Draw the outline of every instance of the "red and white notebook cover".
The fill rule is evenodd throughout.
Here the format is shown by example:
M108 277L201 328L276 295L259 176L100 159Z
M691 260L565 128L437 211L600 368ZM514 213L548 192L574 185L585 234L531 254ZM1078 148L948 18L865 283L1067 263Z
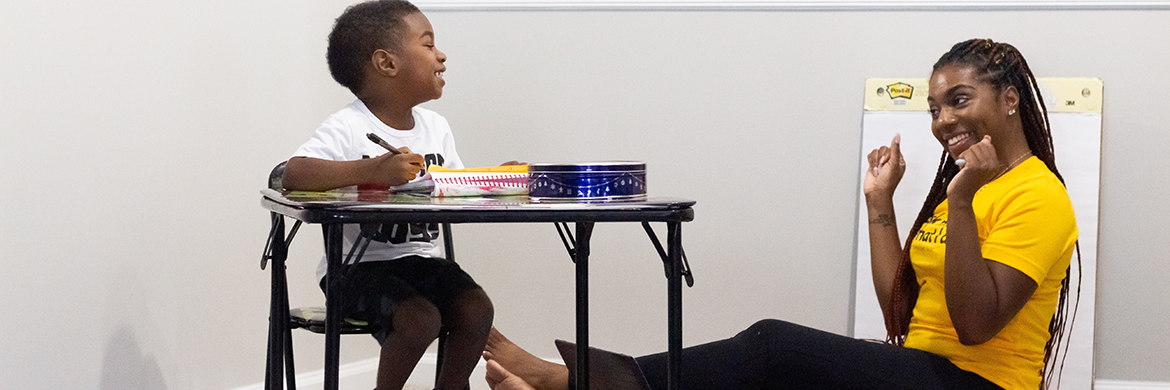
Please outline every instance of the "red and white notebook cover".
M437 197L525 195L528 191L528 180L527 165L511 165L505 166L458 169L450 169L439 166L430 166L426 175L415 181L392 189L398 191L417 191L430 189L431 196Z

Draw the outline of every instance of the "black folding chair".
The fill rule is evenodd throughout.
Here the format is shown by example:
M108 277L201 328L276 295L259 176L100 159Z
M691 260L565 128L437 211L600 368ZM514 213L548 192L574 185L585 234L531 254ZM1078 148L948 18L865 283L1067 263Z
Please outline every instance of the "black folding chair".
M296 390L292 337L292 330L298 328L321 334L325 334L325 307L309 307L289 308L286 269L286 264L288 247L301 225L302 221L296 221L285 238L285 217L273 211L271 215L271 227L261 263L261 270L265 269L271 260L271 300L269 326L268 351L266 365L265 389L271 390L282 389L281 376L283 376L290 390ZM343 318L339 328L341 334L370 334L374 331L366 322ZM268 188L278 191L284 190L282 182L286 162L281 162L271 171L268 181ZM446 258L454 262L454 252L450 223L442 223L442 233ZM437 383L442 364L444 345L447 331L444 327L439 333L438 358L435 376ZM326 345L328 356L336 355L335 351L329 350L337 346ZM332 372L338 372L334 366Z

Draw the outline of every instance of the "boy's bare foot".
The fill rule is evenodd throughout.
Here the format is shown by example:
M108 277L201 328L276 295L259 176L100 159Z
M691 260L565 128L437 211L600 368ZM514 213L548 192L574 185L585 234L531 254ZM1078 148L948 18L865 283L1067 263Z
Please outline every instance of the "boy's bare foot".
M486 369L486 380L489 386L493 390L536 390L517 376L501 367L497 361L488 359Z
M493 327L489 333L488 338L483 355L485 359L496 362L504 372L512 374L525 382L536 390L568 390L568 370L565 366L543 360L533 355L512 342L505 337ZM524 388L500 387L504 390L521 389ZM489 376L489 385L491 380Z

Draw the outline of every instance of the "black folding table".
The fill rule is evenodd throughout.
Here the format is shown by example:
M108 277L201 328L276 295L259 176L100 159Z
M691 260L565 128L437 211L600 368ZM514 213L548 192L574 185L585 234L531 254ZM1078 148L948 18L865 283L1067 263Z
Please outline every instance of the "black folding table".
M322 224L327 263L327 286L343 265L342 226L346 224L379 223L554 223L576 265L576 286L577 326L576 389L588 389L589 356L588 352L588 262L591 234L596 222L640 222L663 260L667 279L668 311L668 389L680 389L680 365L682 345L681 287L685 277L688 284L693 283L681 244L681 223L693 220L693 200L652 196L641 200L600 202L534 201L525 196L494 197L436 198L415 194L397 194L385 191L338 190L323 192L282 192L269 189L262 191L262 206L272 212L272 228L270 238L271 256L283 262L287 254L283 215L300 222ZM284 333L274 334L288 324L288 301L274 290L270 319L276 326L270 326L268 368L269 379L281 376L284 343L275 341ZM326 327L325 390L337 390L340 338L338 313L326 304ZM651 227L650 222L665 222L667 227L665 250ZM327 287L326 302L337 302L336 291ZM282 386L278 379L269 381L271 386ZM568 223L575 224L575 234L569 230Z

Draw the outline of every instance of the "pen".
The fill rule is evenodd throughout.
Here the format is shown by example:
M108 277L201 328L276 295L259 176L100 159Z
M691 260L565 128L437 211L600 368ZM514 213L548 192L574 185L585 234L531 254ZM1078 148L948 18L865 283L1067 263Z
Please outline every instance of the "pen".
M367 136L371 141L381 146L386 149L393 154L402 154L402 152L385 141L375 134L373 133L368 133Z

